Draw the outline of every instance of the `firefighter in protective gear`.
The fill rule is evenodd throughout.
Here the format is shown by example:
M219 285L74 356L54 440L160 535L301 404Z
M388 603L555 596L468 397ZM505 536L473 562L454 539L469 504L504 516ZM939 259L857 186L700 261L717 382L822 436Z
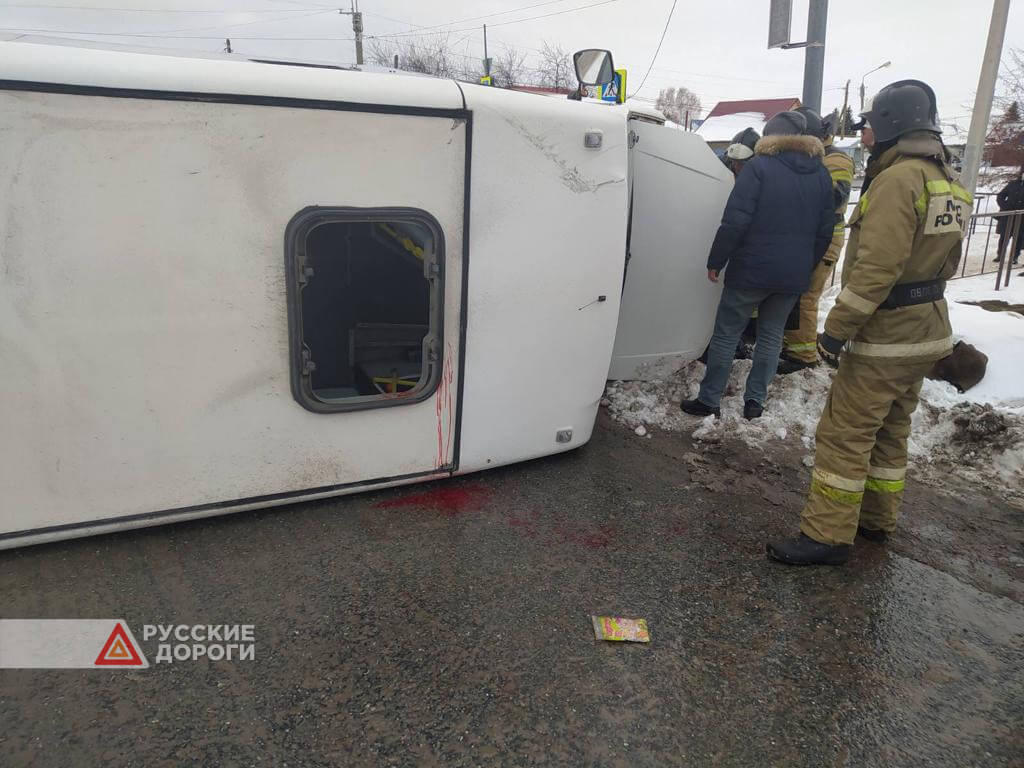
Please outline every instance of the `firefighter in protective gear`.
M797 110L807 117L807 133L821 139L825 148L824 164L832 179L836 208L836 221L832 240L825 256L812 273L809 290L801 296L798 307L800 326L785 333L783 351L778 370L779 374L788 374L802 369L816 366L820 362L817 350L817 336L818 308L821 295L842 250L845 234L845 218L854 172L853 159L833 146L834 128L837 119L835 113L822 119L811 110L802 107Z
M825 353L838 357L838 369L817 429L815 467L798 537L768 543L768 556L789 564L839 564L846 561L855 535L882 542L896 525L906 474L908 437L922 382L937 360L948 355L953 346L947 304L943 297L945 279L954 274L961 256L962 238L971 212L972 196L959 184L940 138L935 96L931 88L919 81L898 81L880 91L866 116L876 140L859 204L850 221L850 239L842 272L842 288L819 341Z

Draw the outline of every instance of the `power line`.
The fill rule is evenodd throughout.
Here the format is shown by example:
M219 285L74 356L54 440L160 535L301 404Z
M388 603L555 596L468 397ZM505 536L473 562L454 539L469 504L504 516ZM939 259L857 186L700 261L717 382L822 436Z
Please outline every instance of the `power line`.
M299 16L294 16L283 19L276 18L253 20L255 21L242 22L224 25L217 25L194 28L190 28L171 30L153 30L151 34L158 35L166 33L189 32L197 31L218 30L267 23L278 23L286 21L293 21L311 17L330 13L334 13L335 9L329 9L325 10L318 10L306 13Z
M398 19L374 12L368 11L361 11L366 15L371 16L406 25L412 28L422 28L422 25L415 24L404 20Z
M618 0L600 0L602 1L546 14L495 23L489 26L501 26L520 23L564 14L618 2ZM375 38L391 38L422 35L425 31L448 26L442 24L429 27L421 27L416 31L371 36ZM476 30L475 27L456 29L440 29L439 32L456 33ZM463 23L469 20L463 20L458 22L449 22L449 24ZM479 19L485 17L475 17Z
M545 0L545 2L536 3L507 10L438 24L424 26L376 14L369 14L407 25L421 31L436 29L442 27L447 27L501 15L505 15L519 11L566 2L568 0ZM395 33L395 35L382 35L385 36L396 36L410 33Z
M193 28L117 33L108 32L17 27L11 28L0 28L0 31L21 32L29 32L47 34L58 34L89 35L107 37L128 37L182 39L222 39L222 36L211 37L184 35L178 35L177 32L185 32L227 29L264 23L274 23L284 21L291 21L335 12L335 8L308 13L297 17L290 17L286 19L262 19L253 21ZM264 37L254 38L237 37L236 39L313 40L343 40L346 38L296 38Z
M222 10L200 9L195 10L176 8L155 9L151 8L103 7L67 5L45 5L28 3L10 4L4 3L0 5L0 10L8 8L54 9L86 11L121 12L154 13L165 14L175 13L188 14L217 14L221 15L251 13L299 13L304 11L323 10L332 11L336 9L321 6L290 9L273 9L269 8L251 9L226 9Z
M711 79L723 79L752 82L770 84L789 85L790 81L785 81L762 79L715 75L703 73L680 70L667 67L658 66L652 68L656 71L663 72L670 72L690 77L701 77Z
M642 80L640 85L634 92L634 97L642 89L653 67L662 46L678 0L673 0L673 2L660 39L647 72Z
M36 30L16 28L0 28L0 31L19 33L36 32L51 33L58 36L67 35L85 36L130 37L177 40L205 40L222 41L226 39L224 35L201 36L195 35L171 35L116 33L66 31L50 30ZM286 37L264 36L242 36L230 35L232 40L264 41L319 41L348 42L355 41L354 37L345 38L333 37ZM70 39L88 41L88 38L75 37Z

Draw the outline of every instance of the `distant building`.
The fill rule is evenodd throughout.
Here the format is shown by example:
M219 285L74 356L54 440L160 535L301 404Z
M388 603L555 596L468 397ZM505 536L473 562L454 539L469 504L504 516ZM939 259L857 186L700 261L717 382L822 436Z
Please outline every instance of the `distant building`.
M800 106L800 100L795 97L784 98L726 101L718 103L696 129L696 133L701 136L718 155L723 153L735 135L750 127L762 134L766 122L780 112L792 110Z
M862 177L867 159L867 152L863 145L859 136L843 137L837 137L833 141L833 146L837 149L848 155L854 162L855 172L855 177Z

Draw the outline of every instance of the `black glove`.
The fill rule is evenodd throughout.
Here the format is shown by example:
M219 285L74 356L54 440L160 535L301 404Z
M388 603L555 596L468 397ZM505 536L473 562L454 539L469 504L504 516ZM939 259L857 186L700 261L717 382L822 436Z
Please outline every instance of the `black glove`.
M834 368L838 368L839 360L845 342L830 336L826 332L818 335L817 350L819 356L825 363Z

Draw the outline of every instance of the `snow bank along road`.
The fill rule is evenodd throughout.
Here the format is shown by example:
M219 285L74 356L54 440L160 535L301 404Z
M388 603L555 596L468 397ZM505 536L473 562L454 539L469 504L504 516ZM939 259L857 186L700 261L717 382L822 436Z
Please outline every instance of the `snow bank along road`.
M964 481L998 484L1010 496L1023 499L1024 479L1024 317L1014 312L993 312L962 302L992 299L1024 305L1024 278L1014 275L1009 288L994 292L994 275L951 281L946 288L954 336L975 345L990 358L985 379L963 395L948 383L926 380L914 422L909 448L912 461L919 471L933 468L933 482ZM743 384L750 366L749 361L736 361L722 406L723 419L698 421L678 410L679 400L695 396L705 366L692 362L678 369L661 371L659 380L650 382L612 382L606 395L611 414L618 421L645 434L651 428L688 433L698 445L736 435L750 445L769 449L773 441L798 440L807 453L806 462L812 462L814 430L826 399L832 372L825 366L774 379L763 419L751 422L741 419ZM819 320L821 326L839 291L838 284L823 295Z

